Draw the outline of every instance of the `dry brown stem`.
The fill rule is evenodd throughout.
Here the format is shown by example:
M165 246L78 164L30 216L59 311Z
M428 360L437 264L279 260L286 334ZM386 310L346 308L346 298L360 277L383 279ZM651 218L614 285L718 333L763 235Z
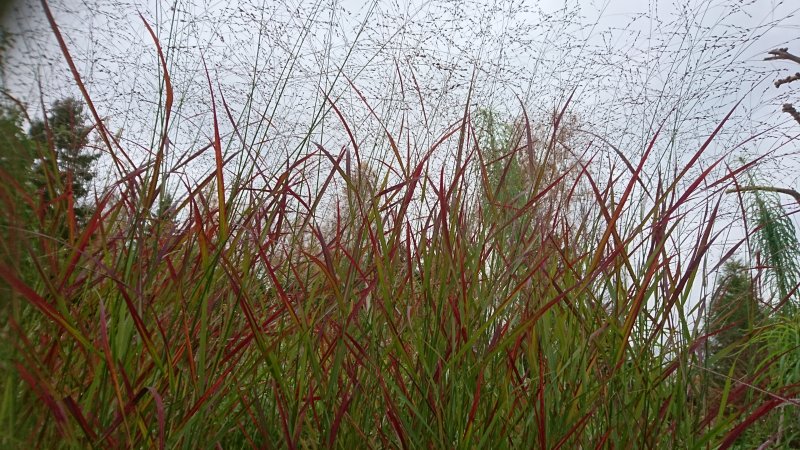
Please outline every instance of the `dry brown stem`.
M728 193L745 192L762 191L767 192L771 192L783 194L791 196L800 204L800 192L792 189L769 186L743 186L735 189L731 189L726 191Z
M800 124L800 112L799 112L794 108L792 104L787 103L783 105L782 111L786 113L787 113L794 118L794 120Z
M788 48L781 48L773 50L768 52L771 56L764 59L766 60L788 60L793 61L800 64L800 57L788 52Z
M790 83L794 81L800 80L800 72L797 72L797 73L775 81L774 84L776 88L781 86L781 85Z

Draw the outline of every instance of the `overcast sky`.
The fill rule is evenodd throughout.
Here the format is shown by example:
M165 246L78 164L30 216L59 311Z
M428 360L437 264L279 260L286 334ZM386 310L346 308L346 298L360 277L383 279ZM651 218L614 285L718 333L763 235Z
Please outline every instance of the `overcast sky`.
M771 140L759 139L740 151L747 153L788 152L779 133L791 133L790 121L778 111L792 90L773 88L770 82L796 66L762 61L768 49L787 46L800 50L800 20L795 2L770 0L606 1L444 0L363 2L355 0L173 0L52 0L49 4L90 94L112 131L117 130L145 155L153 139L162 82L156 51L142 19L155 29L165 53L177 98L171 140L188 148L206 143L211 132L209 77L240 125L271 119L268 137L289 150L293 138L303 135L320 104L321 92L329 92L357 127L374 126L361 95L390 127L403 123L422 147L462 113L469 88L473 87L472 105L489 106L513 118L520 113L519 98L533 117L547 117L574 89L573 110L587 124L635 156L669 112L676 141L694 145L703 139L736 101L742 101L726 145L778 123L786 125ZM15 37L15 45L6 60L4 85L34 111L65 95L79 95L38 0L18 0L5 17L5 26ZM796 186L797 170L780 174ZM328 133L330 141L342 138Z
M268 66L270 54L281 57L308 31L299 48L301 72L307 76L342 63L359 30L366 25L359 39L366 44L349 57L353 68L363 68L385 57L405 56L404 63L418 66L439 63L471 74L476 62L499 62L496 77L502 68L531 69L542 59L551 66L535 68L551 76L578 76L590 67L578 60L568 64L573 70L566 72L555 55L588 57L579 50L603 48L623 51L635 62L660 42L678 46L678 40L668 35L684 31L700 44L707 45L715 35L747 37L751 40L734 42L741 47L725 55L731 61L760 61L766 50L798 42L800 27L796 13L800 5L772 0L730 1L650 1L620 0L598 1L445 0L364 2L356 0L291 1L255 0L214 1L202 0L148 1L114 0L50 0L51 7L86 82L95 86L98 100L118 99L139 89L146 96L150 87L135 83L135 78L147 78L155 62L154 48L140 18L139 13L156 29L176 70L185 71L187 80L196 78L202 57L224 82L251 71L260 63ZM13 92L24 97L37 97L40 93L35 77L43 78L45 91L68 77L38 0L16 0L4 26L17 36L16 51L10 54L7 83ZM667 70L655 59L646 63L654 72ZM713 54L703 58L722 60ZM686 22L685 30L675 23Z

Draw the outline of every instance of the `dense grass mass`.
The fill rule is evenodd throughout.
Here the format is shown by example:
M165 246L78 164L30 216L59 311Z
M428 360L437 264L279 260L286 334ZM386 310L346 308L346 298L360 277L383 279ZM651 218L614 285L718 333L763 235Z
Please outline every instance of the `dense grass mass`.
M670 134L658 128L631 157L616 149L614 166L597 164L607 140L581 128L571 109L574 99L569 94L547 120L532 123L523 104L517 120L502 120L490 109L465 106L460 118L421 144L405 130L391 131L351 81L350 86L384 132L368 138L387 150L377 158L334 97L321 89L319 113L336 119L340 142L317 144L309 131L306 144L276 167L266 164L209 75L211 143L184 151L171 146L168 137L176 101L165 56L153 32L163 76L160 133L143 164L106 127L73 64L75 83L82 91L91 130L110 164L113 183L96 198L79 201L58 162L54 138L36 141L22 133L8 132L2 148L35 153L35 174L6 163L0 171L0 223L4 241L0 249L1 328L0 445L5 448L671 448L793 448L800 445L796 240L790 219L768 188L747 191L755 161L736 160L738 145L709 156L733 111L718 111L718 127L687 152L686 164L654 177L643 172L662 156L654 150ZM731 244L720 221L722 204L738 196L747 236ZM215 163L209 172L189 181L174 174L208 154ZM761 260L733 262L743 249L759 247ZM763 292L776 292L772 300L755 287L751 267L764 271ZM65 59L71 61L69 50L50 16ZM423 96L418 87L408 86L408 95ZM719 272L717 287L704 277ZM783 272L768 265L780 259ZM703 285L714 295L696 294Z

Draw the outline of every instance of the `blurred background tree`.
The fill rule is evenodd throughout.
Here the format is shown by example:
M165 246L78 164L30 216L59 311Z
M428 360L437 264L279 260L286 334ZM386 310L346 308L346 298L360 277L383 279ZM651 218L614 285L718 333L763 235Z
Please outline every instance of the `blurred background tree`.
M28 273L30 260L22 244L31 238L24 235L35 223L35 178L34 163L36 156L36 145L23 130L23 113L19 108L3 107L0 111L0 206L9 213L0 215L0 263L5 267L16 269L17 273ZM5 324L8 318L9 308L18 306L14 292L4 283L0 282L0 296L11 301L1 303L0 319Z
M50 173L58 174L57 178L47 180L41 187L46 187L49 198L54 198L71 188L73 199L75 203L74 212L79 224L85 220L92 210L86 198L95 175L95 163L100 154L88 151L88 136L93 127L89 126L81 103L76 99L69 97L55 102L45 120L36 120L32 122L29 134L33 140L39 144L41 148L50 150L42 152L46 154L39 163L43 165L51 164Z
M755 350L749 343L753 330L759 325L766 315L756 294L753 281L748 269L740 261L732 260L723 265L723 272L709 309L708 333L715 333L709 340L709 354L713 357L709 364L715 372L727 375L732 372L733 379L741 379L754 372L756 357Z

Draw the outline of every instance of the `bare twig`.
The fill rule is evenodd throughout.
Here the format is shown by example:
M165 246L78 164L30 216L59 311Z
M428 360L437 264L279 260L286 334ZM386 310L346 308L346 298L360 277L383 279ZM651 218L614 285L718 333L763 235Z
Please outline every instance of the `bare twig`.
M741 187L727 190L726 193L747 192L759 191L779 193L792 196L800 205L800 192L792 189L775 187L771 186L743 186Z
M765 450L771 448L773 443L777 442L778 437L778 433L775 434L771 436L759 446L756 450Z
M795 121L799 123L800 125L800 112L799 112L794 108L792 104L787 103L783 105L782 111L787 113L793 117Z
M767 52L772 56L765 58L765 60L788 60L793 61L800 64L800 57L788 52L788 48L781 48Z
M781 86L781 85L790 83L794 81L800 80L800 72L798 72L793 75L788 76L785 78L779 79L774 82L774 84L776 88Z

